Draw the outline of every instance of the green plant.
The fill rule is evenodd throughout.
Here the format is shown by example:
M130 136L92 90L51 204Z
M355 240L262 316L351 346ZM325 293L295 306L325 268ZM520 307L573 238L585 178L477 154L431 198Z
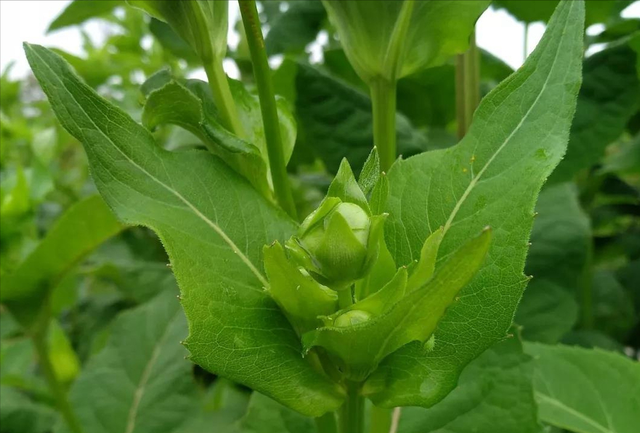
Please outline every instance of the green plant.
M242 67L242 81L228 79L221 68L226 51L227 2L127 2L148 12L171 69L150 74L142 86L141 125L126 111L99 95L59 54L40 46L25 44L27 59L61 126L83 145L98 193L72 206L26 259L3 275L2 304L34 345L50 390L69 431L190 432L198 431L358 433L433 431L539 432L539 420L569 431L631 433L637 401L621 408L614 389L640 383L639 365L619 354L551 345L562 338L583 338L597 327L623 341L637 317L631 310L626 321L606 317L608 303L625 295L636 279L637 253L622 240L638 223L623 212L597 229L613 238L611 249L596 249L586 213L622 203L636 206L632 184L636 171L613 154L601 168L585 174L608 143L634 130L638 88L634 46L630 37L585 60L582 92L585 4L581 1L561 1L549 21L544 37L522 67L506 78L503 64L491 69L500 82L477 103L483 79L478 67L494 61L469 43L475 21L489 2L322 2L344 50L328 49L323 73L294 58L302 48L287 41L287 13L317 29L323 11L311 2L292 3L284 13L263 2L262 11L273 25L265 42L255 1L240 0L244 39L233 56ZM79 261L110 238L114 245L127 238L122 225L148 227L160 238L180 289L179 304L171 288L133 296L139 307L121 315L70 390L55 369L46 336L55 315L57 287ZM427 135L418 129L421 101L398 97L398 90L429 86L430 74L437 73L436 83L454 78L450 56L467 52L458 64L458 144L450 145L445 97ZM25 177L15 170L15 186L1 208L8 215L25 215ZM184 78L185 72L172 55L203 65L210 83ZM594 93L604 73L620 74L627 84ZM326 122L343 158L340 163L322 147ZM285 50L291 56L272 74L266 51ZM616 107L595 126L591 98ZM176 150L170 146L177 131L188 131L187 141L199 148ZM216 377L201 371L202 383L193 382L184 357ZM153 242L144 239L141 247L128 240L131 257L141 257ZM598 372L611 362L622 374L602 381ZM568 379L584 370L577 393L566 391ZM366 132L341 117L343 112L356 113ZM638 142L622 138L620 152L634 152ZM579 301L582 325L572 337ZM605 186L607 173L618 173L610 190ZM411 158L398 158L398 149L413 149ZM591 413L598 398L606 399L601 412ZM251 399L236 383L253 389ZM370 101L354 87L370 92ZM99 266L98 275L113 271ZM571 231L559 230L564 220Z

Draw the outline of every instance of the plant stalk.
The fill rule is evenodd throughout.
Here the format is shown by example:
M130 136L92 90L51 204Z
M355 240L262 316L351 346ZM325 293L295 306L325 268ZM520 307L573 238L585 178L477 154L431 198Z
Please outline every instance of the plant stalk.
M240 0L239 4L252 62L259 97L271 174L276 199L280 205L291 217L296 218L296 210L287 174L274 89L271 77L271 71L268 64L264 41L255 0Z
M218 109L223 126L237 136L243 138L245 135L244 129L240 121L234 99L233 99L227 78L222 66L222 62L214 61L210 63L205 63L204 67L215 104Z
M342 309L346 308L353 304L353 298L352 287L345 289L337 291L338 295L338 300L339 308Z
M336 420L334 412L330 412L320 417L315 418L315 421L318 433L338 433Z
M55 400L57 407L71 432L76 433L82 433L83 431L67 397L67 393L62 383L57 379L49 354L46 338L47 326L43 326L38 330L30 335L37 355L39 364L49 388Z
M464 53L457 56L456 69L456 103L458 134L458 138L461 139L466 135L471 124L473 115L480 101L479 75L480 71L479 58L479 53L475 41L475 34L472 34L469 49Z
M389 433L391 429L394 409L390 408L385 408L379 407L374 405L371 410L371 416L370 433Z
M364 433L364 399L360 394L360 384L351 382L347 382L347 397L338 414L339 433Z
M370 84L370 89L372 102L373 118L373 126L374 144L377 148L380 159L380 170L387 173L396 158L396 82L379 77L373 80Z

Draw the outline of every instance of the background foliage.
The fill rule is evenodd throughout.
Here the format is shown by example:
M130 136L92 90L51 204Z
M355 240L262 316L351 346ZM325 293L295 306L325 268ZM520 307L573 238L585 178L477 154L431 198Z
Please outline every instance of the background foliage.
M96 192L81 145L61 128L32 76L14 82L6 69L0 78L0 219L0 250L3 304L22 313L13 316L0 309L0 433L65 431L28 332L38 331L39 298L50 296L53 320L46 331L53 373L70 393L71 402L88 432L313 432L314 421L287 409L267 397L214 376L184 359L186 351L177 343L187 335L186 322L177 299L178 289L161 242L147 228L122 226L112 219ZM630 1L587 1L587 22L606 25L601 34L586 38L586 45L605 43L602 50L584 59L582 84L566 157L546 182L538 201L525 272L533 277L518 308L512 337L489 349L465 369L455 390L431 409L403 409L400 432L527 432L551 431L633 433L638 426L640 371L637 361L640 344L640 21L620 18L620 12ZM365 85L349 64L319 1L271 1L261 4L268 54L283 58L272 74L276 90L298 127L289 168L299 215L306 215L317 206L344 156L359 173L372 145L371 103ZM97 19L109 21L119 28L99 47L86 38L82 58L57 50L89 85L150 129L156 142L178 158L189 159L183 151L208 145L198 128L207 116L206 94L202 111L179 120L163 117L146 97L161 76L182 83L199 67L194 51L165 24L117 1L75 1L49 26L51 31ZM404 158L429 150L446 149L456 143L454 60L405 77L398 82L397 145ZM496 1L495 7L504 8L523 22L547 21L557 2ZM481 52L481 88L483 96L513 71L488 53ZM240 44L226 55L235 62L252 98L254 88L247 48L241 34ZM321 63L312 63L307 48L321 32L328 34ZM292 230L290 224L281 221L271 226L282 239ZM278 328L254 316L238 323ZM131 222L141 223L143 218L130 204ZM264 209L246 209L247 217L265 214ZM254 233L245 233L246 238L264 244ZM238 269L251 286L252 276ZM195 126L183 129L175 125L187 122ZM140 43L151 36L151 45Z

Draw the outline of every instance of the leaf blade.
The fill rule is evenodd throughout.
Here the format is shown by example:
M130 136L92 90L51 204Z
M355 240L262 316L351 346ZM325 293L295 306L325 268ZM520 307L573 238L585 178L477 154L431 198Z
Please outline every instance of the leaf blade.
M580 81L584 6L581 2L563 2L558 8L541 42L522 68L487 95L476 112L469 134L456 147L430 152L396 163L389 175L390 190L387 209L391 216L386 226L387 242L398 266L414 261L425 239L441 225L445 236L440 246L438 265L476 231L487 225L494 229L494 238L486 265L462 292L460 301L452 306L438 327L435 350L425 357L418 345L409 345L385 359L374 376L388 385L386 390L372 396L374 403L385 406L416 405L430 406L440 400L453 388L464 365L505 334L509 328L519 299L527 281L522 274L536 196L545 179L564 153ZM537 143L537 149L532 149L531 143Z
M303 413L319 415L340 405L343 397L340 388L311 368L300 356L300 346L293 330L262 288L267 284L260 270L262 245L288 238L295 229L295 224L282 212L264 200L250 185L216 157L206 152L189 152L171 153L158 147L149 133L124 113L101 98L78 78L60 57L42 47L25 45L27 56L60 121L68 131L82 142L88 155L98 189L124 222L147 225L158 233L169 254L175 274L182 291L182 301L190 326L190 335L187 341L193 360L209 370L256 389ZM232 354L234 363L227 362Z

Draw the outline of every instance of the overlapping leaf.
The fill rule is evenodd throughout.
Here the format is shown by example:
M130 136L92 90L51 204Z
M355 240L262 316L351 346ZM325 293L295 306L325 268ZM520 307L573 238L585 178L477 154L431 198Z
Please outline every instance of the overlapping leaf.
M52 291L66 273L84 257L105 241L122 230L122 225L116 220L111 211L97 194L79 202L62 215L38 246L13 273L3 276L2 289L0 293L0 299L24 326L31 325Z
M619 354L598 349L589 350L564 346L550 346L541 344L527 343L524 351L535 358L534 386L536 399L538 403L540 419L549 424L577 433L633 433L637 431L640 408L640 364Z
M261 270L261 250L263 245L288 238L295 229L295 224L263 198L245 181L219 159L207 152L198 151L171 153L158 147L149 132L117 108L101 98L78 78L60 57L42 47L25 45L27 56L62 125L84 144L98 189L122 220L132 224L145 224L158 233L169 254L175 275L182 290L183 306L189 322L190 334L186 344L194 361L211 371L254 388L303 413L319 415L340 405L343 397L339 388L311 368L300 356L300 345L294 331L263 289L267 282Z
M385 227L387 242L398 266L416 260L424 240L434 231L443 226L443 239L440 246L438 265L442 264L455 250L484 226L492 226L494 235L487 262L474 279L460 294L460 300L452 306L438 326L435 336L435 350L425 355L420 344L408 345L385 359L369 381L385 384L385 388L370 396L375 403L386 406L409 405L431 406L444 397L453 387L463 367L507 332L527 280L523 274L528 239L533 221L533 209L540 187L564 154L580 82L584 5L578 1L567 1L560 4L540 44L520 70L506 80L484 99L477 111L468 135L455 147L426 153L395 164L389 175L390 190L387 210L391 216Z

